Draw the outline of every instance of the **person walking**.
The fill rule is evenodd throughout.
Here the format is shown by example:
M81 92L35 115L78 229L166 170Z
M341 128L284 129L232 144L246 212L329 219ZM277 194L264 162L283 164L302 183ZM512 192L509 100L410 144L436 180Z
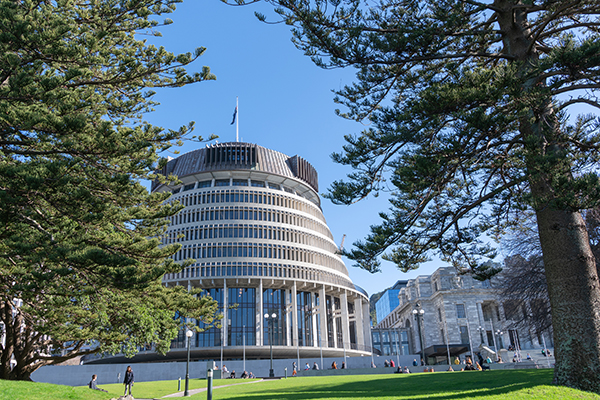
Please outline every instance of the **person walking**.
M131 366L128 366L126 370L124 379L123 383L125 386L125 390L124 395L128 394L132 396L132 387L134 383L134 374L132 370Z
M293 368L292 375L292 376L296 376L297 374L297 366L296 362L293 362L292 365L292 370Z

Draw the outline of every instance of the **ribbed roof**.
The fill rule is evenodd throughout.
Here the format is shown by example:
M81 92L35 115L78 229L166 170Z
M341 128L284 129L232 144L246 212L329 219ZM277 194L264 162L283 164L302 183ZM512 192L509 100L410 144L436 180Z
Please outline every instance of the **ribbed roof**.
M174 174L180 178L197 173L224 170L255 170L298 179L305 182L318 193L318 176L314 167L305 160L296 155L291 157L284 154L255 144L234 142L218 143L209 145L204 148L189 152L169 161L165 167L157 172L165 175ZM153 182L152 191L159 187L159 182Z

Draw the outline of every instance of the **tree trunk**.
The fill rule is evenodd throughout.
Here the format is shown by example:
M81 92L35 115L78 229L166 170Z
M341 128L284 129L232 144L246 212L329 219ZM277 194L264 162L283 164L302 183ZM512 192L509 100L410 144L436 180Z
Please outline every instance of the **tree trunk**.
M580 213L545 208L537 212L537 219L552 310L556 362L554 374L554 383L593 392L600 393L600 317L600 291L595 259L592 253L585 224Z
M494 4L498 9L498 20L503 39L504 51L512 55L519 66L519 74L523 79L522 115L519 129L525 144L525 159L532 197L532 204L535 208L551 307L556 360L554 376L554 383L600 394L600 300L600 291L596 266L584 220L579 212L571 211L577 207L564 204L566 187L552 186L572 178L572 165L566 154L564 139L551 97L544 97L540 89L547 85L537 66L539 54L529 26L527 7L519 7L520 1L495 0ZM537 104L529 101L538 98Z

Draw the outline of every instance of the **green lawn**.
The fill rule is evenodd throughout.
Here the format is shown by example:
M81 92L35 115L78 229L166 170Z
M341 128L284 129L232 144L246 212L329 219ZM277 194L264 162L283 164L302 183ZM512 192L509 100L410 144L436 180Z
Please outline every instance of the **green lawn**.
M177 379L172 381L138 382L135 383L132 390L132 394L134 398L159 398L166 395L178 392L178 383ZM98 384L99 387L108 391L110 395L117 396L123 395L124 391L124 384ZM189 384L189 389L191 390L206 387L206 380L202 379L190 379ZM232 380L226 379L228 380L214 380L214 386L235 383L241 383L255 380L244 380L240 379ZM182 379L181 384L181 391L183 391L185 387L185 383ZM216 400L217 396L213 396Z
M86 387L74 387L41 383L16 381L0 380L0 400L60 400L64 399L77 400L101 400L111 398L104 393L91 390Z
M325 400L332 399L424 399L447 400L480 399L490 400L579 399L589 399L600 400L599 395L551 385L553 370L522 370L424 373L407 375L401 374L324 377L296 378L216 389L213 397L220 400L229 399L250 399L255 400L278 399L296 400L313 399ZM200 393L192 397L205 398L206 393Z
M301 377L253 383L220 388L215 386L248 382L244 380L214 380L213 398L217 400L236 399L266 400L271 399L301 400L308 399L330 400L339 399L378 399L419 400L423 399L448 400L480 399L491 400L561 400L566 399L589 400L600 400L599 395L551 385L552 370L515 370L476 372L447 372L423 373L407 375L402 374L311 377ZM81 400L108 399L123 394L123 384L99 385L103 388L109 390L109 394L101 393L82 387L73 388L64 386L25 382L0 381L0 400L57 400L66 399ZM177 381L136 382L133 391L134 398L158 398L177 391ZM190 389L206 387L206 380L192 379L190 383ZM206 391L191 396L192 398L206 399Z

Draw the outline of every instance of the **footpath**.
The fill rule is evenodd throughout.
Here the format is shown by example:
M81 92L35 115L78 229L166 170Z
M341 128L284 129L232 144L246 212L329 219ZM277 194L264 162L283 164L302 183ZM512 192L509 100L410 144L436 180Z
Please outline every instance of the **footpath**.
M111 400L156 400L168 398L184 397L184 391L180 391L175 393L164 396L160 398L147 399L145 398L135 398L131 396L127 395L125 396L121 396L117 398ZM262 379L254 381L248 382L240 382L231 384L215 386L213 384L213 390L215 389L238 385L249 384L255 383L264 381ZM208 389L206 388L192 389L188 391L190 396L202 392L204 392Z
M251 384L263 381L263 379L249 382L242 382L225 385L213 386L213 390L215 389L227 387L231 386L247 384ZM161 398L166 398L183 397L184 392L182 391L176 393L164 396ZM189 395L191 395L206 391L208 389L206 388L199 388L201 389L197 389L189 390ZM143 399L139 399L137 400L141 400ZM214 384L214 379L213 382Z

